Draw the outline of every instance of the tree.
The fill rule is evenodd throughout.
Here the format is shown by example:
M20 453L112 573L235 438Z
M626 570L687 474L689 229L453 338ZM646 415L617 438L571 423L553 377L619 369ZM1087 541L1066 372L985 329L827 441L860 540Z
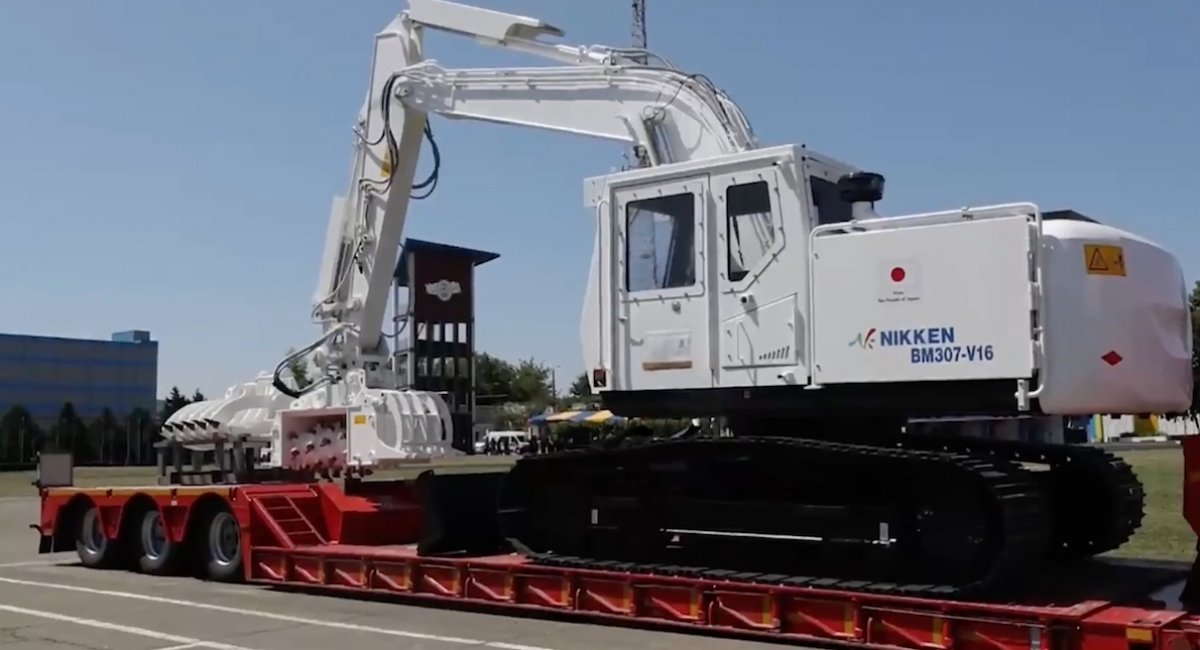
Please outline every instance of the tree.
M514 401L548 403L552 399L550 383L551 370L547 367L530 358L522 361L516 366L512 386L512 397Z
M87 436L87 428L75 410L73 404L68 401L63 405L56 423L52 430L51 441L51 450L69 452L76 458L76 462L93 460L94 456L94 448Z
M313 381L310 376L309 371L309 366L307 357L302 356L291 359L288 364L288 368L292 375L294 385L296 389L301 390L311 385ZM285 355L289 357L295 353L295 348L289 348Z
M164 422L177 411L189 403L188 397L184 396L177 386L172 386L171 390L164 401L164 405L159 420Z
M192 396L189 401L193 403L198 402L205 401L206 399L205 395L197 388L194 392Z
M110 464L116 462L116 459L123 459L125 443L122 429L117 421L115 416L109 408L104 408L99 416L89 426L89 438L94 441L99 454L98 459L102 463Z
M592 397L592 391L586 371L578 375L570 386L569 394L574 397L583 400L588 399Z
M489 398L497 398L501 401L510 401L513 397L513 385L516 375L515 370L512 365L503 360L486 353L476 353L475 370L476 392L480 397Z
M156 425L150 411L140 407L134 409L125 420L124 429L126 433L125 464L142 463L145 459L146 454L142 453L152 444Z
M7 463L24 463L30 461L42 433L29 411L21 405L15 405L0 420L0 461Z
M498 430L521 430L525 429L529 418L530 412L527 406L510 402L502 407L497 414L494 424Z

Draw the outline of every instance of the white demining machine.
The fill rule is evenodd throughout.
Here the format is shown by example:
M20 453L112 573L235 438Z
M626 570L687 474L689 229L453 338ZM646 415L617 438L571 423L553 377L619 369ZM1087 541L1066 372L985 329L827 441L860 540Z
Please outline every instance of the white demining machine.
M218 399L189 405L165 422L162 434L196 448L228 435L268 440L272 466L299 469L333 465L349 472L456 453L446 405L438 394L398 389L382 334L387 295L413 191L435 184L439 156L427 119L430 114L538 128L631 143L643 156L639 168L585 180L583 202L596 230L581 321L582 348L592 387L615 413L638 417L724 418L729 436L687 430L669 439L625 438L586 449L525 457L503 476L492 506L502 540L541 563L685 574L701 570L834 582L880 591L979 595L1057 565L1117 548L1141 524L1142 486L1127 464L1098 448L1016 437L968 435L982 418L1013 425L1098 413L1172 413L1187 408L1191 393L1191 340L1184 279L1176 258L1154 242L1067 210L1050 212L1025 202L887 218L874 212L885 179L799 145L761 146L738 106L708 79L642 50L548 43L564 31L535 19L435 0L412 1L376 38L368 96L358 119L350 187L333 206L314 315L324 334L297 355L311 355L324 373L312 387L293 391L281 378L288 363ZM553 60L555 66L447 70L423 55L422 32L434 29ZM415 184L419 149L426 138L434 148L434 176Z

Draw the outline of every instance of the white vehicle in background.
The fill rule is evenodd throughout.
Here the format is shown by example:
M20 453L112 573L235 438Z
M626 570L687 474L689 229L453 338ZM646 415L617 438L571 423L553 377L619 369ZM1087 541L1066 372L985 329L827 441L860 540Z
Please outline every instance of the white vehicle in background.
M482 440L476 443L476 453L484 453L489 447L489 442L492 449L500 449L500 453L519 454L529 443L531 435L528 431L510 430L502 431L489 431Z

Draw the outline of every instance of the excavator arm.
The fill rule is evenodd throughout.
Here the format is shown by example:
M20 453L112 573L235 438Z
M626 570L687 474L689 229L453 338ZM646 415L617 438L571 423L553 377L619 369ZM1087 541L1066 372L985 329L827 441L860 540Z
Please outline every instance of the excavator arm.
M376 38L369 92L355 127L356 142L349 194L334 201L314 315L324 324L322 338L296 354L315 353L318 365L328 370L328 381L356 368L366 370L368 387L395 388L382 328L393 273L413 190L435 185L441 158L427 120L429 114L523 126L631 143L645 150L652 165L685 161L753 149L754 136L740 108L702 76L685 74L667 63L658 68L634 64L626 51L595 46L582 47L543 43L538 36L563 34L562 30L534 19L436 0L412 0L410 10L399 15ZM485 43L542 56L568 65L531 68L492 68L449 70L423 58L422 35L427 28L467 36ZM434 172L424 183L413 185L423 137L433 145ZM276 370L275 383L281 391L299 397L279 379L291 356Z
M312 317L323 326L320 337L251 382L231 387L224 398L192 404L176 413L163 427L163 434L199 449L216 437L236 435L273 440L273 461L281 464L289 427L276 416L291 412L352 406L378 408L390 450L373 449L385 456L434 456L446 452L447 407L436 394L398 390L383 332L390 287L413 191L430 190L436 184L441 158L428 121L429 114L537 128L634 144L653 166L718 156L757 148L754 134L740 107L702 75L684 73L668 61L641 50L548 43L542 37L564 35L562 30L536 19L437 0L410 0L410 7L376 35L368 91L354 128L355 142L347 193L333 201ZM545 58L559 64L542 67L447 69L424 57L423 35L427 29L456 34L484 43ZM311 356L322 373L316 383L301 389L286 384L287 367L296 359ZM434 151L434 171L424 182L415 182L422 144L427 140Z

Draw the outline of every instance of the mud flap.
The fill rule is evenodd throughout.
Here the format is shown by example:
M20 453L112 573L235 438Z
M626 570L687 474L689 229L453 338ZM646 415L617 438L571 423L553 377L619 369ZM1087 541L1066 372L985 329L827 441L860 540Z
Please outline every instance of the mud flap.
M433 470L427 470L416 477L415 488L424 513L424 525L417 548L418 556L472 555L490 555L509 552L511 548L500 532L497 505L498 493L507 472L436 475Z
M45 554L55 552L54 545L54 535L47 535L38 524L30 524L29 527L38 532L39 536L38 554Z

